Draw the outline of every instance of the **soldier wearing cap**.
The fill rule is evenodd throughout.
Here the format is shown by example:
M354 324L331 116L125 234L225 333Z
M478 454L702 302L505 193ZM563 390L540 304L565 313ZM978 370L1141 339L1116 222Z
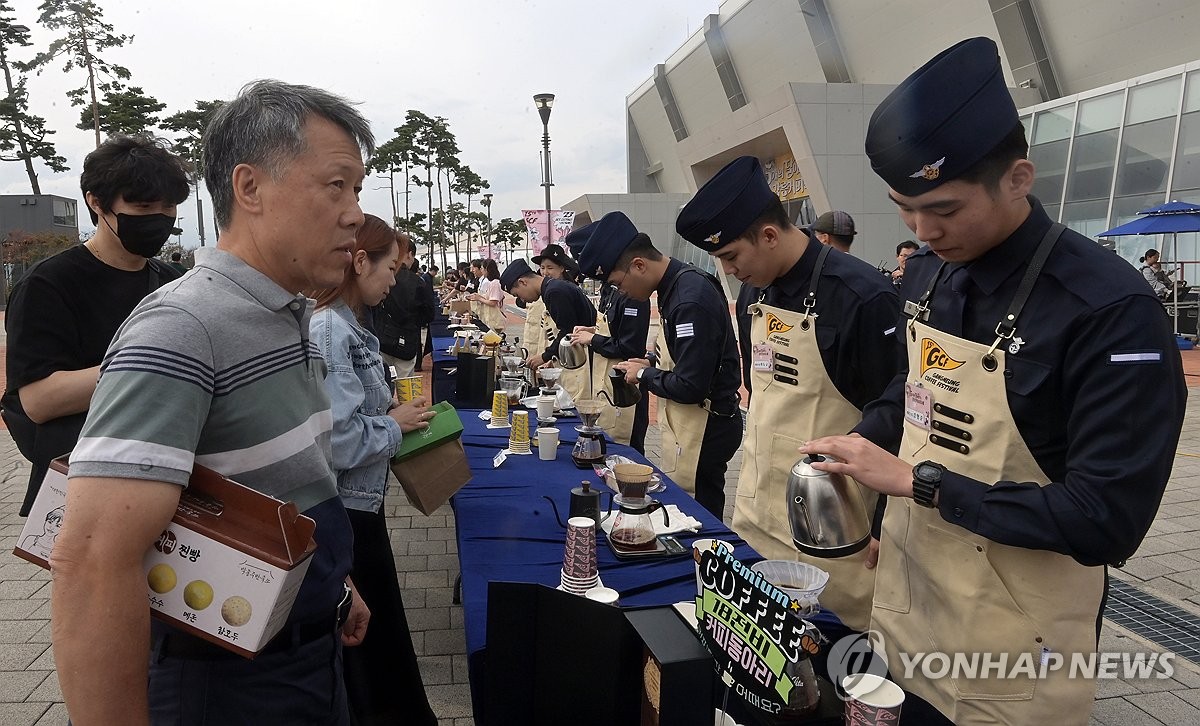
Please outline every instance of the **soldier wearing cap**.
M1035 677L1011 677L1019 662L1033 669L1095 653L1108 566L1132 556L1152 523L1172 466L1186 399L1180 359L1161 306L1131 267L1090 240L1051 221L1038 200L1029 195L1036 174L993 40L977 37L950 47L915 72L880 103L869 124L865 150L907 225L926 246L906 263L904 316L897 331L907 348L908 371L894 382L857 429L866 437L833 437L811 441L801 450L832 454L842 461L818 466L847 474L889 497L884 519L872 616L899 684L956 724L1088 723L1096 683L1063 667ZM919 669L905 675L899 653L987 654L1008 663L1001 678L994 669L930 679ZM899 458L869 443L902 433Z
M535 351L556 337L558 331L554 328L553 323L547 316L544 302L540 299L527 305L522 301L518 302L526 309L526 318L522 338L528 350ZM557 244L549 244L543 249L542 253L532 258L535 271L540 271L541 276L553 279L563 279L574 282L574 276L569 273L577 267Z
M644 356L646 352L650 320L650 305L648 300L640 301L631 299L610 285L602 284L596 327L576 326L571 337L571 343L586 345L601 358L592 357L592 384L595 391L609 389L609 374L616 362ZM622 409L606 404L597 423L616 441L631 446L640 453L645 454L645 436L648 425L648 397L644 393L632 409ZM569 233L564 241L573 254L578 257L591 233L600 222L594 222Z
M523 259L517 259L507 266L499 279L502 289L529 304L540 300L545 303L547 320L545 324L546 343L544 348L530 340L530 356L525 363L532 369L549 364L557 355L560 342L577 326L595 325L596 310L581 289L575 283L541 276ZM559 384L575 400L588 397L590 374L588 366L577 369L564 371Z
M829 245L840 251L848 254L856 233L853 218L846 212L838 210L823 213L809 228L810 235L823 244Z
M658 252L648 236L639 232L625 214L615 211L604 216L597 224L579 256L581 267L591 277L609 283L634 300L648 300L656 291L662 329L658 350L662 367L653 367L647 358L631 358L613 367L624 372L628 383L640 382L660 398L659 418L662 438L661 469L717 518L723 518L725 471L742 438L742 424L738 403L741 378L728 303L718 281L712 275Z
M902 366L903 352L892 336L901 310L894 289L872 265L818 242L792 224L756 158L747 156L734 160L707 182L681 211L676 224L679 235L717 259L725 272L759 291L753 302L737 312L748 317L748 334L741 339L742 361L748 361L755 393L750 403L732 528L766 558L808 561L832 574L820 600L848 626L858 631L868 628L874 580L875 551L865 541L832 558L817 558L798 552L791 535L786 490L787 473L798 458L797 446L819 436L848 433L861 420L863 407L878 398ZM867 513L874 512L878 494L860 486Z

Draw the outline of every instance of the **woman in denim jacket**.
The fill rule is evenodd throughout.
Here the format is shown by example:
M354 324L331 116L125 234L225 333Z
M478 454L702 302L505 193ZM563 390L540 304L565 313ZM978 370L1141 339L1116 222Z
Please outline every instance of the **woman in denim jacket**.
M413 258L412 243L406 235L396 233L378 217L367 215L357 233L355 247L344 282L337 288L316 292L317 309L310 322L310 341L319 347L328 367L325 386L330 397L333 420L331 443L338 488L354 531L354 557L351 576L372 617L362 644L344 650L344 672L351 714L356 725L401 723L436 725L437 721L427 701L409 631L382 504L387 486L390 458L400 446L403 433L425 428L433 415L423 398L397 406L379 351L379 340L362 324L366 309L380 303L392 285L400 257Z

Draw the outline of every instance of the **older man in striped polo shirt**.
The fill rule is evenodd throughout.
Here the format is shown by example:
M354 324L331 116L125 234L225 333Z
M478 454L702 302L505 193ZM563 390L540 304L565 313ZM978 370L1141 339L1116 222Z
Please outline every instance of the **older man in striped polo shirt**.
M330 451L331 411L322 383L325 364L308 338L312 302L298 291L336 286L346 272L363 217L357 198L364 176L363 154L374 150L368 122L341 98L314 88L264 81L249 85L214 117L204 138L207 182L221 234L218 248L200 257L192 273L147 297L119 330L106 356L88 419L72 457L66 521L53 554L53 644L62 688L71 718L79 724L231 723L348 724L339 648L360 641L370 614L349 591L352 534L336 489ZM317 548L285 631L253 661L228 654L149 618L140 559L173 515L194 463L205 465L245 485L294 503L317 523ZM347 598L354 604L343 622Z

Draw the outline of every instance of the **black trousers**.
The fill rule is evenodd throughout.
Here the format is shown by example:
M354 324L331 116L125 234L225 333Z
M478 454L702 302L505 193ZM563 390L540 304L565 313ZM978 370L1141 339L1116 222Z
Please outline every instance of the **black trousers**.
M351 575L359 594L370 609L371 615L365 640L359 645L345 648L343 652L345 683L352 721L355 726L394 724L437 726L438 721L427 700L406 617L384 514L347 509L354 535L354 558Z
M729 462L741 444L743 433L742 419L740 415L725 417L709 414L698 459L696 477L696 501L717 518L722 520L725 501L725 477Z

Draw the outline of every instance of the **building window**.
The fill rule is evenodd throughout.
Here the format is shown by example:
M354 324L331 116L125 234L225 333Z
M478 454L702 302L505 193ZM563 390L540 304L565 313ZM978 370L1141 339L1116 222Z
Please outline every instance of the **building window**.
M76 210L76 202L73 200L68 200L54 199L52 204L53 212L53 224L61 226L77 227Z
M1037 169L1033 193L1043 204L1054 208L1056 214L1064 192L1070 138L1074 124L1074 103L1039 113L1034 117L1029 157Z

